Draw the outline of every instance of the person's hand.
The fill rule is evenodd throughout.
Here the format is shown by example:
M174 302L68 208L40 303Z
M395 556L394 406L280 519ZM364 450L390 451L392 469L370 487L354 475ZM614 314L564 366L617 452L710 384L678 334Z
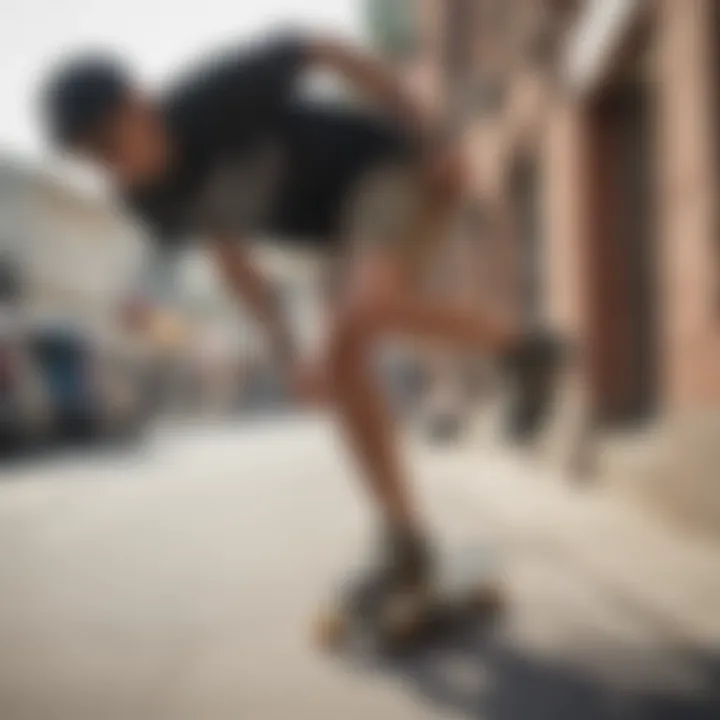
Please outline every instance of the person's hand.
M323 367L319 364L298 363L290 370L290 386L293 397L302 404L310 406L320 406L326 404L329 398L329 390L327 377Z

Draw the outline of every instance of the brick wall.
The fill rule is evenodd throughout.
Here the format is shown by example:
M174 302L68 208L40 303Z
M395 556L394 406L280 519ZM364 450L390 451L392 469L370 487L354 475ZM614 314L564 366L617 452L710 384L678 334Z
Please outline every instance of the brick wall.
M719 0L650 0L655 49L654 72L655 94L652 111L657 133L654 220L657 229L659 286L657 292L659 392L660 410L667 414L717 407L720 402L720 274L718 226L718 120L712 111L713 89L719 85L716 47L719 36L711 6ZM543 310L553 323L581 338L587 338L592 321L588 299L588 279L593 271L588 252L593 230L588 205L589 166L588 100L552 87L542 73L527 69L506 74L506 99L501 113L479 118L470 128L466 140L474 165L475 192L479 200L506 214L511 227L513 209L507 198L513 165L523 155L534 157L540 170L544 255ZM443 3L439 0L423 0L419 5L430 51L418 72L437 108L443 106Z
M658 4L659 143L660 169L659 207L662 242L662 278L664 378L667 410L680 411L717 407L720 402L720 307L717 302L720 265L717 261L717 199L719 195L715 147L717 128L712 126L711 97L718 78L712 76L712 0L661 0Z
M546 251L547 255L544 269L547 275L545 286L547 290L547 313L552 324L580 339L587 333L587 312L584 276L587 265L583 235L586 219L584 214L585 184L583 151L584 147L582 106L570 98L565 98L550 109L547 126L548 130L542 148L545 194Z

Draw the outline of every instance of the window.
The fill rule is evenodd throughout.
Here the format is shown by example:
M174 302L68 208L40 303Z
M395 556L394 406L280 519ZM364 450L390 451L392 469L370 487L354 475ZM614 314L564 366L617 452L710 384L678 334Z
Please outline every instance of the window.
M446 64L447 72L451 82L461 82L467 79L472 69L475 34L475 24L477 5L476 0L448 0L447 7Z
M415 0L366 0L366 23L371 41L379 51L395 59L401 59L417 52L419 42L417 22L418 9Z

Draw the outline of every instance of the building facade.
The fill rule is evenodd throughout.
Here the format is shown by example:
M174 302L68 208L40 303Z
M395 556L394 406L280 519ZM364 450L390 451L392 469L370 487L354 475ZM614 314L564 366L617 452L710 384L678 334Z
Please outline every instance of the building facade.
M593 460L588 467L709 529L720 530L720 422L720 213L720 1L711 0L420 0L399 6L413 18L398 26L415 39L402 38L399 64L411 75L418 94L454 125L472 160L475 224L470 226L476 273L470 280L479 298L490 277L496 285L489 294L525 323L548 322L573 338L581 353L556 416L558 433L578 428L577 408L581 407L584 450L567 445L563 458L587 459L588 439Z
M0 161L0 256L13 271L18 289L15 305L29 322L41 324L71 324L97 336L102 336L117 325L119 307L128 292L143 261L144 248L139 233L120 218L112 206L98 195L79 189L51 171L8 160Z

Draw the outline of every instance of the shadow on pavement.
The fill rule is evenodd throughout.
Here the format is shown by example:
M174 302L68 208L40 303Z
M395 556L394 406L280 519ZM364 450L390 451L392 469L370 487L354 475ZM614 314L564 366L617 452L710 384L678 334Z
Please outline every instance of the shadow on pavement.
M365 657L364 669L397 675L423 701L459 717L489 720L708 720L720 718L720 654L709 657L701 653L661 654L654 653L642 654L617 648L612 651L582 648L583 658L591 660L594 653L600 654L593 663L544 659L508 646L487 626L465 628L450 637L440 638L402 657Z

